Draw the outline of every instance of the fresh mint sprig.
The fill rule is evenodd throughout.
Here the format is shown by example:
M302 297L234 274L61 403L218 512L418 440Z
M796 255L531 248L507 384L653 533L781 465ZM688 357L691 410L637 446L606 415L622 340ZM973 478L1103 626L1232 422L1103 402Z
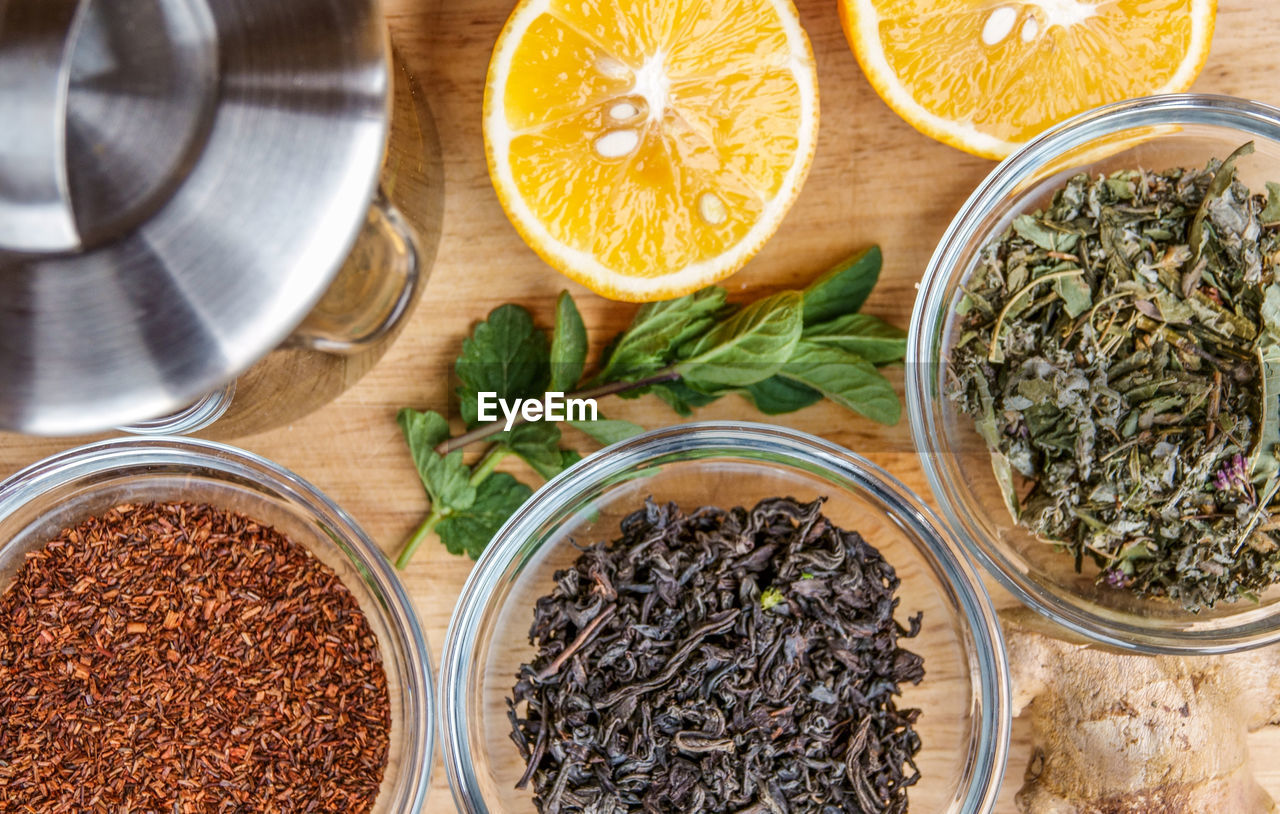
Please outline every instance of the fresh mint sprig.
M826 398L872 420L892 426L900 419L901 405L896 392L877 367L902 361L905 351L906 333L873 316L857 313L877 282L883 258L875 245L836 265L802 291L784 291L744 305L728 304L725 289L713 285L681 298L641 306L629 327L608 344L595 374L587 375L588 334L576 304L566 291L557 300L551 336L537 327L529 311L513 303L497 307L465 339L454 369L461 383L456 392L467 431L451 438L447 421L439 412L402 409L397 418L431 503L430 513L405 543L395 564L403 569L421 542L435 532L450 552L477 557L505 521L532 493L532 488L496 467L514 454L547 480L582 458L576 450L565 447L558 421L479 422L478 395L486 391L508 401L540 398L547 392L566 392L566 399L635 398L649 393L663 399L681 416L734 392L745 397L760 411L771 416L795 411ZM644 431L631 421L600 419L563 421L605 446ZM462 448L479 442L489 444L475 466L462 463Z

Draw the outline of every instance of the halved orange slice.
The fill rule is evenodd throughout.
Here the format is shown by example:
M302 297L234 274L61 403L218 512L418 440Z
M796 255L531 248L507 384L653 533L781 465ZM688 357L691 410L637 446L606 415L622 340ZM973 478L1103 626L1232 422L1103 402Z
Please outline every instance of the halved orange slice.
M1002 158L1047 128L1079 112L1111 101L1188 89L1205 64L1214 27L1217 0L840 0L840 13L847 38L875 91L901 116L924 134L980 156Z
M679 296L730 275L754 255L777 228L802 186L812 159L818 128L818 89L813 56L791 0L521 0L505 26L491 59L484 102L484 134L491 178L504 209L526 242L552 266L604 296L629 301L651 301Z

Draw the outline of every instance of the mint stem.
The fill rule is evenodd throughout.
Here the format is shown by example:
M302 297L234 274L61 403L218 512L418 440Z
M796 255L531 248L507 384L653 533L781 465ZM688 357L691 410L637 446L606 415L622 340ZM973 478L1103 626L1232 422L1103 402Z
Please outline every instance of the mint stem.
M446 512L438 510L433 504L431 511L421 524L403 545L400 553L395 562L396 569L402 570L407 567L416 549L433 531L438 522L446 516Z
M430 513L403 545L395 563L396 568L402 570L407 566L420 543L433 532L436 525L448 514L448 510L437 511L434 504ZM495 444L476 465L469 479L471 486L477 486L494 472L501 460L514 452L504 444Z
M477 486L490 475L504 458L513 453L512 449L504 444L495 444L482 458L475 466L469 481L472 486Z
M632 382L615 382L567 394L565 399L574 398L581 399L602 397L679 379L681 374L671 367L652 376ZM443 456L478 441L508 429L503 421L497 421L476 428L439 444L434 450ZM511 428L527 423L522 416L516 418Z

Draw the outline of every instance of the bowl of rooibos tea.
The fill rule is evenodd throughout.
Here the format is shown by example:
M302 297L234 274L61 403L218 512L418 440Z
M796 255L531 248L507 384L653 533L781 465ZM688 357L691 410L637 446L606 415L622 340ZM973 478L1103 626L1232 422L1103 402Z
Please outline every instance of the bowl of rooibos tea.
M266 460L224 445L191 440L133 439L92 444L41 461L0 485L0 779L6 803L23 810L200 811L315 811L385 814L421 811L426 796L433 748L433 716L428 650L411 607L388 562L349 517L309 484Z
M916 812L990 812L1003 771L1009 736L1009 690L1004 645L988 596L968 562L925 505L883 470L844 449L802 433L767 425L706 423L660 430L617 444L572 468L539 491L494 538L466 584L448 633L441 677L445 763L459 808L466 812Z
M1280 109L1228 97L1178 95L1123 102L1084 114L1030 144L996 168L951 223L922 282L909 335L907 404L915 440L943 515L988 570L1021 599L1074 631L1114 645L1147 652L1223 652L1280 641L1280 321Z

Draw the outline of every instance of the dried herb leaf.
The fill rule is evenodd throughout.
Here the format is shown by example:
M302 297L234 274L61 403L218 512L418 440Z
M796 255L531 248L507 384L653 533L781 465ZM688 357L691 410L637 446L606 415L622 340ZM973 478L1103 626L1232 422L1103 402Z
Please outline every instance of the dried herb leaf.
M1267 182L1266 187L1268 192L1267 203L1263 210L1259 216L1259 220L1265 225L1272 225L1280 223L1280 184L1273 182Z
M1054 290L1062 298L1067 315L1073 318L1079 316L1089 310L1093 304L1091 287L1084 280L1082 275L1068 275L1056 279L1054 283Z
M967 288L958 341L948 360L947 396L971 417L992 452L992 469L1014 519L1074 557L1078 569L1089 559L1099 567L1099 581L1147 596L1167 597L1194 611L1236 597L1249 597L1280 579L1280 523L1275 523L1280 407L1272 393L1279 392L1280 289L1275 284L1275 258L1280 257L1280 226L1261 217L1277 194L1256 197L1235 179L1234 163L1252 149L1247 144L1223 162L1212 161L1204 170L1123 171L1104 177L1075 176L1059 189L1046 210L1019 216L1002 236L985 248Z

